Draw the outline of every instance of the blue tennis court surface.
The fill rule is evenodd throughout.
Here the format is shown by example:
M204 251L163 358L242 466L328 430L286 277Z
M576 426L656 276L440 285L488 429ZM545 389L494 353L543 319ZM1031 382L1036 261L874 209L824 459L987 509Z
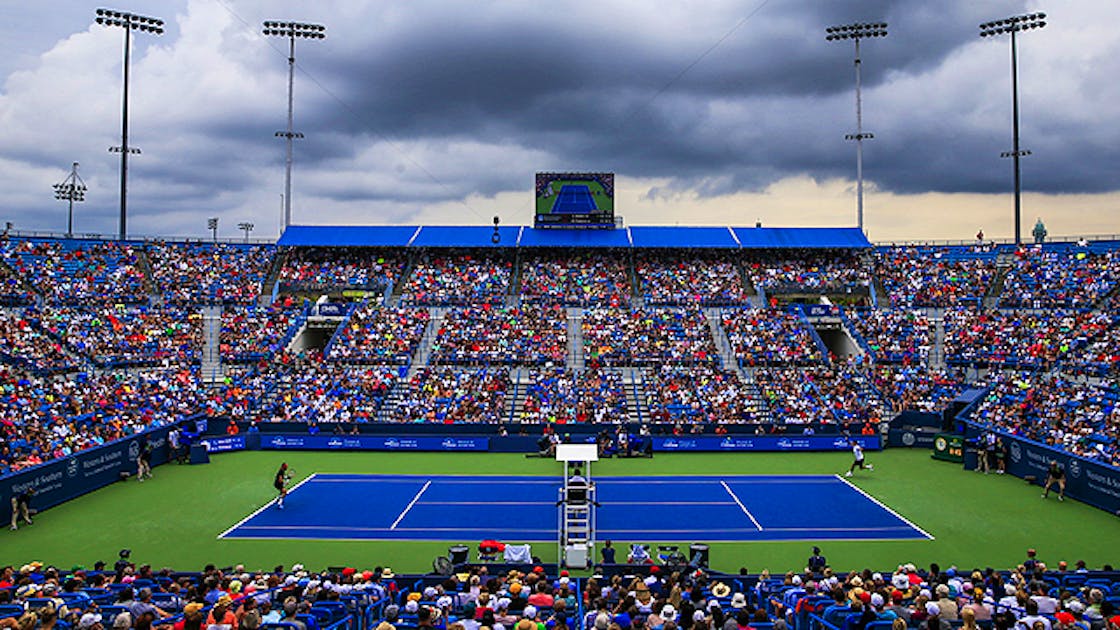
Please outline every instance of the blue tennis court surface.
M290 491L283 511L270 503L221 534L219 538L375 540L480 540L488 538L511 541L546 542L558 539L558 477L313 474ZM933 538L928 534L839 476L806 475L794 476L602 477L595 479L598 496L598 540L642 541L891 540Z
M585 185L563 185L550 212L554 214L584 214L597 211L597 205L594 200L589 187Z

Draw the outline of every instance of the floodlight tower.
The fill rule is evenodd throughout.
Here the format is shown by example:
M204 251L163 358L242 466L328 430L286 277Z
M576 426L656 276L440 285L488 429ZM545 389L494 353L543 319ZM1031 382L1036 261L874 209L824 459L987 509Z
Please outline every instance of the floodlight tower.
M245 242L248 243L249 241L249 236L250 232L254 229L255 225L251 222L242 222L238 224L238 229L244 231L245 235Z
M1014 232L1016 245L1021 245L1021 179L1020 158L1031 154L1031 151L1020 149L1017 65L1017 55L1016 32L1045 27L1045 13L1037 12L979 24L981 38L1006 33L1010 33L1011 51L1012 104L1013 147L1011 151L1002 152L1000 157L1013 159L1014 181Z
M325 39L325 26L317 24L305 23L290 21L264 21L263 35L289 38L289 71L288 94L287 127L286 131L278 131L273 135L286 139L286 167L283 228L287 228L291 221L291 177L293 158L293 140L304 137L303 133L293 132L293 105L295 50L295 42L297 38L318 39Z
M826 28L826 41L832 41L853 40L855 45L855 55L854 60L856 88L856 113L857 129L855 134L845 134L845 140L855 140L857 148L857 224L862 232L864 225L863 192L863 157L862 142L866 139L873 139L874 135L869 132L864 132L862 126L861 71L860 40L864 38L886 37L888 24L884 22L876 23L856 23L845 25L834 26Z
M125 32L123 74L122 125L121 146L111 147L108 151L121 154L120 179L120 200L119 239L126 239L127 225L127 167L129 154L140 154L139 148L128 147L128 120L131 34L133 30L159 35L163 34L163 20L156 18L112 10L98 8L96 12L95 22L107 27L114 26L123 28Z
M73 162L71 171L69 175L63 182L53 185L56 200L67 200L69 205L68 214L67 237L71 237L73 233L72 227L73 223L73 205L75 201L80 202L84 202L87 188L83 181L78 174L79 162Z

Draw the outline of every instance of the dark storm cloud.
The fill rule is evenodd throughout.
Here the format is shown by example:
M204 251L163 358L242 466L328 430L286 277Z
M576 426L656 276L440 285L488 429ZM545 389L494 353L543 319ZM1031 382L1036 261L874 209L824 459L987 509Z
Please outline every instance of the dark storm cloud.
M988 192L1005 187L1006 173L987 159L999 138L963 138L958 142L906 122L913 112L889 110L873 100L873 91L900 76L915 76L935 69L964 45L976 42L979 22L999 16L975 3L928 3L880 0L860 3L770 2L685 73L680 74L759 3L744 2L718 20L705 20L703 34L682 23L678 40L657 32L636 13L632 23L595 24L590 34L578 20L558 23L527 12L496 21L459 12L447 20L415 20L377 33L364 48L329 56L312 48L307 63L346 105L324 100L306 117L319 133L342 131L398 141L434 141L475 138L545 151L559 163L611 170L630 176L671 177L682 189L718 179L720 187L701 186L712 194L760 189L780 177L808 173L816 177L851 177L853 150L839 138L854 128L852 43L824 41L824 27L854 21L888 21L891 36L863 42L866 124L890 128L901 136L868 149L868 173L882 188L903 192L931 190ZM319 144L311 160L351 155L362 147L347 136L335 145ZM1042 190L1065 189L1075 181L1090 185L1084 173L1071 177L1040 177L1031 182ZM511 174L477 190L485 194L522 186L522 174ZM717 117L710 112L714 101L739 105L741 117ZM997 6L997 14L1025 9L1022 1ZM783 111L802 120L779 120ZM956 98L951 94L930 94L930 98Z

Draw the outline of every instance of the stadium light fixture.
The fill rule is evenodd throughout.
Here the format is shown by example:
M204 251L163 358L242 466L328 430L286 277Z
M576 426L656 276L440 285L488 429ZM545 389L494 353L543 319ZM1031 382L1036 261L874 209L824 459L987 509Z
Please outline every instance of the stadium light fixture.
M283 228L287 228L291 222L291 180L293 157L293 139L302 139L304 135L293 130L293 121L295 45L296 38L311 39L325 39L327 30L323 25L290 21L276 21L271 20L263 22L263 35L268 36L283 37L289 39L289 70L288 93L287 130L276 132L275 137L286 139L286 160L284 206Z
M245 232L245 242L248 243L249 241L249 233L253 230L255 226L252 222L242 222L238 224L238 228Z
M69 208L68 209L67 237L71 237L73 233L73 206L74 202L84 202L87 188L83 181L78 174L79 162L73 162L71 171L67 178L62 182L53 185L56 199L68 201Z
M131 32L135 30L155 35L163 35L163 19L107 9L99 8L96 12L95 22L106 27L122 27L125 33L124 48L123 78L122 122L121 145L109 148L110 152L119 153L121 157L120 176L120 196L119 239L126 239L127 229L127 177L128 155L140 154L140 150L128 146L128 120Z
M887 23L883 22L873 23L856 23L834 26L826 28L826 41L854 41L855 47L855 55L854 59L856 88L856 115L857 129L855 134L846 134L844 139L856 141L857 151L857 224L862 232L864 225L863 177L863 153L862 144L864 140L873 139L875 135L863 131L862 123L861 76L860 39L883 37L887 36Z
M212 234L212 238L213 242L217 243L217 233L219 221L219 218L213 217L207 219L207 229L211 230Z
M1013 158L1014 184L1014 232L1016 245L1021 245L1021 158L1032 154L1028 151L1020 148L1017 61L1017 48L1016 33L1046 26L1046 13L1036 12L988 22L979 25L981 38L992 37L1006 33L1010 34L1012 99L1013 150L1001 152L1001 158Z

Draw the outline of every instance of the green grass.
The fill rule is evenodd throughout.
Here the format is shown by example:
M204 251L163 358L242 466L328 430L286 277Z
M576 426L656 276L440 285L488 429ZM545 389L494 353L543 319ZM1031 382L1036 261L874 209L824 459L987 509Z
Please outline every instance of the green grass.
M115 559L118 549L131 547L135 561L189 570L213 561L219 565L241 563L258 570L300 561L310 567L388 564L397 571L427 572L434 556L446 554L448 543L217 540L217 535L272 498L271 478L282 458L292 465L298 480L314 472L559 475L558 463L512 454L329 453L256 451L215 456L209 466L160 466L152 481L119 483L39 514L35 525L0 534L0 564L40 561L64 567ZM832 565L841 569L890 568L901 562L1008 568L1025 558L1024 549L1035 546L1044 562L1086 560L1091 566L1120 565L1120 522L1109 513L1072 501L1041 500L1040 489L1015 478L962 471L961 466L930 460L928 451L896 449L868 455L877 470L856 474L855 484L935 536L936 540L873 542L861 541L821 543ZM756 453L748 454L664 454L650 460L608 460L595 464L595 475L830 474L845 470L851 461L848 453ZM714 568L782 571L802 568L812 541L794 542L721 543L711 546ZM547 560L555 559L555 544L535 544L533 553Z

